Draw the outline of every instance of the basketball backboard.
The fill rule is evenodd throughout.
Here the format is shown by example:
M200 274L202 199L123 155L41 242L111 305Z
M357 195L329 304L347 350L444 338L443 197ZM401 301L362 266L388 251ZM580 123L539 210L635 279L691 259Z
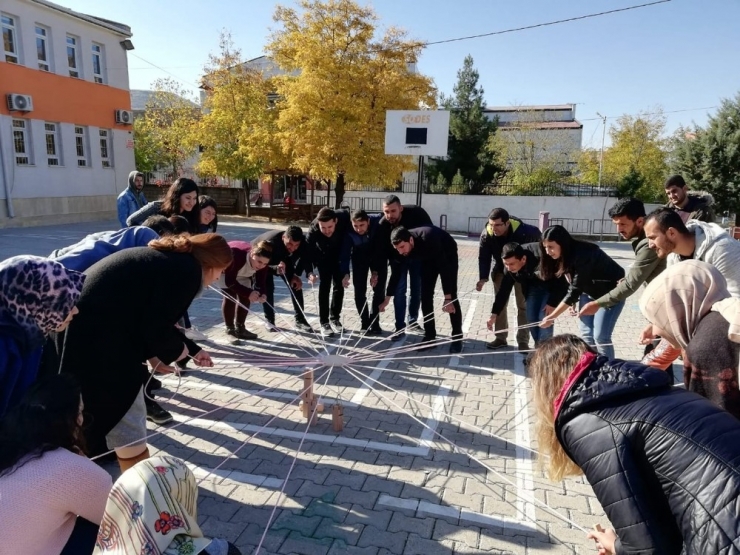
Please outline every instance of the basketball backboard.
M436 110L409 111L405 110L387 110L386 118L385 154L396 155L447 156L450 111Z

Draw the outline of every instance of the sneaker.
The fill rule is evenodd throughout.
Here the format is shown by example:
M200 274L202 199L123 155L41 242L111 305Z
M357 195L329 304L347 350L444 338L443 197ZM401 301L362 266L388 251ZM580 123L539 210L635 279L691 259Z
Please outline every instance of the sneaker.
M418 332L423 331L423 327L418 321L414 320L415 321L409 321L408 325L406 329L410 332Z
M494 350L502 348L508 346L507 340L500 338L496 338L495 340L488 343L486 343L486 348L492 350Z
M331 320L331 325L337 333L341 333L344 329L342 324L341 324L340 320L336 319L337 320Z
M381 336L383 333L382 327L378 326L370 326L366 333L367 336Z
M248 330L242 325L237 325L235 332L237 337L240 339L249 340L257 339L258 335Z
M433 344L437 338L433 337L429 338L425 336L418 342L415 351L420 352L427 351L433 349L437 346Z
M406 334L405 331L396 329L389 339L393 342L399 341L404 338L405 338Z
M155 401L145 399L146 403L147 420L159 425L164 425L173 421L173 416Z
M321 324L321 332L324 337L331 338L335 337L335 333L333 329L329 323L323 323L325 324Z
M274 333L278 332L281 330L272 322L265 322L264 325L265 329L269 332Z
M191 328L187 328L183 330L185 336L193 341L205 341L209 339L207 335L192 326Z
M296 320L295 325L298 330L304 332L309 333L313 333L314 331L313 329L307 321L303 320Z
M449 347L449 352L452 354L458 354L462 351L463 341L461 340L457 340L453 342L452 342Z

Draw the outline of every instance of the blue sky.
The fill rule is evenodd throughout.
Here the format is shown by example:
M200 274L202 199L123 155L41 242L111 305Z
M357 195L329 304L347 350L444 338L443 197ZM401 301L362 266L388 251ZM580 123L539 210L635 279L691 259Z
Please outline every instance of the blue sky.
M611 118L660 106L666 111L692 110L666 114L669 132L681 124L704 123L710 110L693 110L718 105L721 98L734 96L740 89L740 0L674 0L670 2L617 14L519 32L428 47L420 60L419 70L433 78L440 91L450 94L465 55L473 55L488 105L577 103L577 118L584 123L583 145L599 147L601 139L601 123L597 118L596 111ZM154 79L168 75L135 56L162 67L194 89L209 52L216 51L220 29L227 28L247 59L261 55L270 28L275 4L265 0L128 0L124 2L101 2L97 0L55 0L69 8L126 23L133 28L135 49L129 59L131 88L148 88ZM649 0L570 0L566 3L547 0L376 0L371 3L383 24L404 27L413 38L431 41L502 30L640 4Z

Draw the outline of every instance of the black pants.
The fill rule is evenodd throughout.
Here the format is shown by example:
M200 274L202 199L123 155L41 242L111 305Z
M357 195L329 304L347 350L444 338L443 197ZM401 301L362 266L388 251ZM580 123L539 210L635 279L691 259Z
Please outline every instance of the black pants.
M266 276L266 301L263 305L263 310L265 317L271 324L275 324L274 297L275 286L274 282L274 278L278 273L272 269ZM295 320L298 322L305 322L305 316L303 290L297 290L291 287L292 290L291 299L295 312ZM285 275L287 282L290 283L291 276ZM282 281L284 277L277 277Z
M344 289L342 282L344 276L340 270L338 262L333 263L325 263L319 264L317 268L320 281L318 297L319 305L319 317L321 325L328 324L330 319L337 322L341 316L342 305L344 297ZM331 293L331 306L329 301Z
M98 534L99 526L88 521L81 517L77 517L76 522L71 535L64 547L60 555L87 555L92 554Z
M437 280L439 276L438 270L430 265L422 263L421 278L421 306L424 322L423 326L425 331L424 335L425 339L432 339L436 337L436 328L434 314L435 309L434 304L434 293ZM458 265L455 261L452 273L454 281L451 293L455 312L449 315L452 329L452 334L454 339L462 339L462 316L461 307L457 295L457 281Z
M379 307L384 299L384 285L379 278L377 286L373 288L373 294L369 310L368 307L367 296L368 278L370 274L370 266L369 255L352 257L352 272L354 291L354 296L356 307L360 316L363 327L368 327L372 322L375 326L379 325L379 321L376 321L379 315Z

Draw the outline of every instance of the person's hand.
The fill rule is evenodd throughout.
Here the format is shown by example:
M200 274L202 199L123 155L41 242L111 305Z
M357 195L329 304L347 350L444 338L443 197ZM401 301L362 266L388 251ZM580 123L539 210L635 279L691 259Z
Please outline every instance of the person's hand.
M284 261L282 261L277 265L276 270L279 275L284 275L286 267L286 265Z
M618 537L614 529L604 530L600 525L596 525L595 530L589 533L587 537L594 540L599 551L598 550L599 555L615 555L615 543Z
M480 292L488 281L488 279L482 279L477 282L475 287L476 289L476 291Z
M301 278L297 276L293 276L290 281L290 285L295 291L299 291L302 290L302 282Z
M648 326L643 329L640 335L640 345L647 345L651 343L656 339L656 335L653 331L653 327L650 323Z
M380 304L378 308L379 312L384 312L389 303L392 298L391 296L386 296L385 298Z
M251 304L252 303L259 302L261 295L258 291L252 291L248 297Z
M370 286L374 288L375 287L377 286L379 280L378 278L378 274L377 272L373 272L371 273L370 282Z
M193 360L196 365L200 367L213 367L214 365L213 361L209 353L204 350L200 350L194 357L193 355Z
M342 281L342 285L345 289L346 288L349 286L350 282L350 274L346 274L343 279Z
M540 328L548 328L554 325L555 320L556 319L549 315L547 315L541 322L539 325Z
M312 286L317 280L318 282L318 277L316 274L310 273L307 278L310 284L311 282Z
M588 316L594 315L600 308L596 301L591 301L582 306L578 314L579 317Z
M446 313L450 314L454 314L456 311L454 304L452 300L451 296L445 296L444 298L443 311Z
M494 330L495 323L497 319L497 315L495 314L491 314L487 322L487 328L490 332Z
M545 316L549 316L555 309L555 307L548 305L547 304L544 308L544 312Z

